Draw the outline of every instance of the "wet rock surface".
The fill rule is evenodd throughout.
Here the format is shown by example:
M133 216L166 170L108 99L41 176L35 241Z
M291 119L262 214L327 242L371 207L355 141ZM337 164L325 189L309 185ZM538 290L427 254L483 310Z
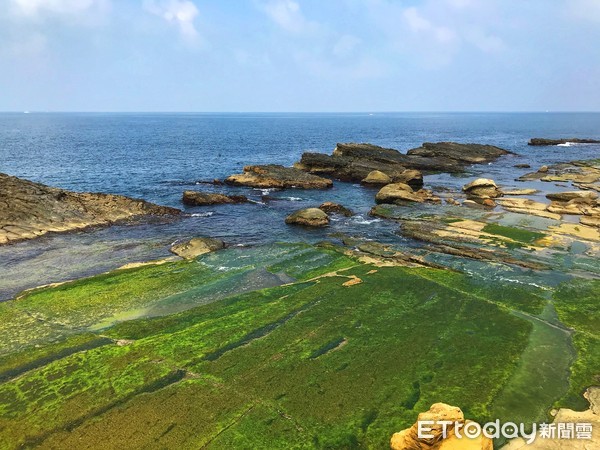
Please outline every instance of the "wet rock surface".
M364 143L338 143L332 155L310 152L304 153L296 167L311 173L327 174L341 180L359 182L367 179L373 171L384 173L395 183L402 182L417 188L422 186L422 175L415 171L457 173L465 170L468 165L490 162L511 152L493 146L476 144L463 144L448 142L440 143L424 143L422 147L415 149L409 150L407 154L402 154L398 150L386 148Z
M287 216L285 220L286 223L292 225L300 225L310 227L323 227L329 225L329 216L325 212L318 208L307 208L305 209L299 210Z
M230 185L255 187L256 188L291 188L314 189L322 189L332 187L333 182L329 179L310 174L298 169L286 167L279 165L270 164L268 165L257 165L245 166L242 174L232 175L226 178L224 182Z
M65 232L95 226L103 226L149 216L176 216L180 214L180 210L173 208L156 205L143 200L117 195L101 193L81 193L55 188L4 174L0 174L0 244L35 238L50 232Z
M600 143L600 140L595 139L579 138L564 138L558 139L536 138L532 138L528 143L528 145L533 146L552 146L570 143L587 144L593 144Z
M181 243L177 243L172 246L170 250L172 253L185 259L193 259L201 255L225 248L225 244L222 240L208 237L198 237Z
M247 197L242 195L227 195L216 193L193 191L185 191L182 197L182 201L185 205L192 206L206 206L220 204L226 204L245 203L249 201Z

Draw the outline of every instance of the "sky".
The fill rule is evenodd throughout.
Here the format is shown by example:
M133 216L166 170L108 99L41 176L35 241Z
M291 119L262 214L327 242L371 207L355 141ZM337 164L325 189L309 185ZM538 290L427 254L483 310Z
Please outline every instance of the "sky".
M281 112L422 111L600 111L600 0L0 0L0 111L132 111Z

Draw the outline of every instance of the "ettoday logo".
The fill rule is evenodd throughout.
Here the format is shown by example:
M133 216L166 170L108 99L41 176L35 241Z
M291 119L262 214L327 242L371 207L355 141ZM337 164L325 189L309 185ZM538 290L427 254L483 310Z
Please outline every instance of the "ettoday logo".
M429 420L418 421L418 438L423 439L434 439L435 435L430 433L435 429L443 431L441 436L445 439L452 430L455 436L460 439L464 438L475 439L482 435L491 439L497 439L501 438L510 439L523 438L527 444L531 444L537 439L583 439L592 440L592 423L569 423L535 424L527 425L522 423L518 424L511 422L501 424L499 420L481 425L476 422L463 422L444 420L437 421Z

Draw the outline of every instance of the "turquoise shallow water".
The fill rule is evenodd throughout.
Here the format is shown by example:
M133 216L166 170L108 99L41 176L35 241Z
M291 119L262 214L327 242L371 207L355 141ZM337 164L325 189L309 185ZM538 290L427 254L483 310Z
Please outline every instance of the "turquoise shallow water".
M527 187L513 180L528 170L513 168L516 163L530 163L533 168L562 161L600 157L600 145L565 147L531 147L526 145L530 137L581 137L600 138L600 113L569 114L421 113L290 114L105 114L1 113L0 118L0 171L51 185L81 191L101 191L127 195L181 208L181 193L190 188L248 195L257 204L184 209L192 216L176 222L128 227L115 227L96 231L44 237L38 240L0 248L0 270L4 276L0 284L0 300L23 288L111 269L127 262L168 255L168 244L178 239L199 235L219 236L232 245L252 245L277 241L318 241L337 231L360 235L386 242L414 245L395 234L397 224L372 218L366 214L374 203L375 191L354 184L337 182L332 190L320 191L292 190L269 192L271 200L265 201L261 190L209 185L200 182L239 173L246 164L275 163L291 165L306 151L331 152L337 142L368 142L405 151L427 141L454 141L495 144L520 155L505 157L490 165L476 166L462 176L432 175L424 177L428 188L459 188L469 179L485 174L505 186ZM295 209L317 205L327 200L339 202L355 210L359 214L351 218L336 219L326 230L306 230L284 225L284 217Z

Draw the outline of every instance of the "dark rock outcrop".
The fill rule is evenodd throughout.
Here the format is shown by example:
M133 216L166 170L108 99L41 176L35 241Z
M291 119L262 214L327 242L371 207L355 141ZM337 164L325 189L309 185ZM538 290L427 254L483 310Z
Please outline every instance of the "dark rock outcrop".
M325 202L319 206L319 209L328 214L337 214L342 215L348 217L355 215L350 209L343 206L337 203L331 202Z
M409 150L406 155L430 158L438 157L439 158L445 158L456 161L462 164L480 164L490 162L504 155L513 153L492 145L475 144L469 143L465 144L450 142L440 142L438 143L424 143L420 148Z
M237 195L231 196L217 193L213 193L194 191L185 191L183 194L182 201L185 205L192 206L203 206L219 204L226 204L243 203L248 202L248 198L242 195Z
M600 140L594 139L570 138L555 139L537 138L531 138L527 145L536 146L552 146L570 143L595 144L600 144Z
M363 143L338 143L332 155L309 152L303 154L299 163L294 166L300 169L315 174L327 174L343 181L361 182L373 177L373 171L380 172L388 176L392 183L405 183L416 189L422 187L423 183L421 171L430 172L444 172L453 173L462 172L467 165L489 162L510 152L493 146L476 144L462 144L447 142L440 143L426 143L420 148L409 150L407 154L403 154L396 150ZM384 180L381 176L377 178Z
M285 222L286 224L295 225L300 225L314 227L323 227L329 225L329 217L325 212L318 208L306 208L295 212L286 217Z
M119 195L100 193L79 193L48 186L0 173L0 244L35 238L49 232L65 232L95 226L108 225L145 216L173 216L182 213L178 209L156 205L148 202Z
M320 189L332 187L333 182L329 179L310 174L298 169L286 167L279 165L270 164L268 165L257 165L244 167L242 174L232 175L225 179L225 184L245 186L260 188L292 188L315 189Z

